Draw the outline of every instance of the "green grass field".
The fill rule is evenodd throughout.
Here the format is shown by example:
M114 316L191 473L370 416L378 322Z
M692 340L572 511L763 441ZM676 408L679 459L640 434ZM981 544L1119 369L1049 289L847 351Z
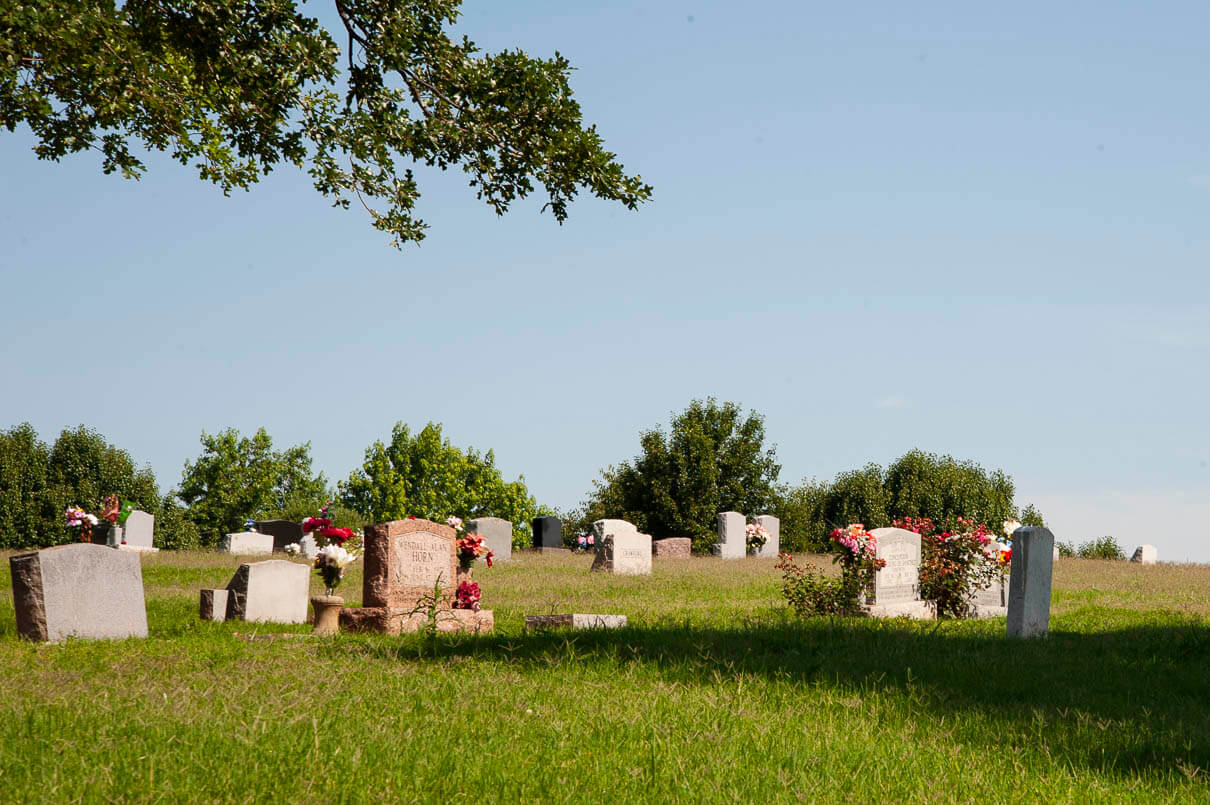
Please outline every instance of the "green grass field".
M498 630L483 637L357 636L247 641L246 635L309 631L307 627L198 621L198 588L224 586L239 561L220 555L162 553L142 560L151 635L147 640L36 645L17 639L7 572L0 602L0 797L4 802L137 801L713 801L993 802L1210 801L1210 568L1069 559L1057 563L1050 638L1027 642L1005 640L1004 621L923 623L792 618L779 599L779 576L771 560L658 560L650 578L590 575L588 556L522 556L476 573ZM615 631L525 634L522 616L555 612L626 613L632 627ZM341 591L353 606L360 596L360 572L354 568Z

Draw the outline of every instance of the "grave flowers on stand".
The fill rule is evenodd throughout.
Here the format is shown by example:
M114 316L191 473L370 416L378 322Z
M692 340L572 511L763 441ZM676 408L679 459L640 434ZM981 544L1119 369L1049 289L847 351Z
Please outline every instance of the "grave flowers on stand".
M920 534L922 549L920 572L920 590L922 598L933 603L937 617L965 618L972 615L974 595L1003 578L1008 571L1012 550L1000 550L987 526L961 516L947 519L940 527L929 518L905 518L895 521L894 525Z
M110 523L111 545L125 544L124 534L119 535L120 530L125 524L130 514L134 509L134 504L128 501L123 503L117 495L110 495L103 499L102 518Z
M92 528L99 523L99 518L86 512L82 507L72 505L65 509L65 525L70 528L80 528L78 541L84 543L90 543L92 539Z
M766 543L770 536L769 532L762 526L758 524L752 523L745 526L746 537L745 539L747 552L750 556L756 554Z
M885 566L885 560L877 558L877 538L866 530L863 524L857 523L831 532L833 562L842 565L840 578L823 576L819 569L809 562L801 566L795 564L792 555L781 553L776 567L783 571L782 590L789 605L801 616L836 615L854 616L860 614L863 600L872 593L875 574Z
M350 552L340 545L329 544L320 548L315 558L314 567L321 577L326 589L325 596L313 596L310 601L315 610L315 624L312 633L322 635L333 635L339 633L339 615L345 600L334 593L343 578L345 567L357 559L357 555Z

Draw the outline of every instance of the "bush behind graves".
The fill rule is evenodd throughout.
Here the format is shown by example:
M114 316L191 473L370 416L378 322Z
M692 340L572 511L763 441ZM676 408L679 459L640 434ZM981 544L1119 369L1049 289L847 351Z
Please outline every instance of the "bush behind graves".
M1126 560L1126 555L1112 536L1105 536L1099 539L1087 541L1081 544L1076 551L1076 555L1081 558L1092 559ZM1062 556L1062 546L1060 550Z
M765 448L764 417L752 410L745 416L738 404L710 399L692 401L686 409L672 418L667 435L658 427L640 434L640 453L634 459L603 471L580 515L572 519L580 524L603 518L625 519L656 539L671 537L691 537L694 551L707 552L717 539L717 513L731 511L756 514L772 511L776 497L775 486L780 469L774 447Z
M525 485L523 476L507 483L495 465L494 451L480 453L473 448L460 449L442 435L442 425L430 422L414 436L406 424L396 422L389 443L376 441L366 449L362 467L353 471L347 480L339 484L339 500L345 506L357 512L368 522L382 522L414 516L440 522L452 516L468 519L491 515L513 523L513 546L522 547L529 545L532 518L551 511L537 504Z

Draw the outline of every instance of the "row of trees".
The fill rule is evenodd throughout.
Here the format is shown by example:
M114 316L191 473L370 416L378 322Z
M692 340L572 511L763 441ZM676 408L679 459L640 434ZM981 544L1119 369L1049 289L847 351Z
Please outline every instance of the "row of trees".
M435 520L492 515L513 521L519 541L527 541L531 518L556 512L538 504L521 479L504 481L492 453L454 446L434 422L415 432L398 422L388 442L376 441L366 450L363 465L335 486L313 469L309 442L277 450L263 427L249 438L232 429L201 436L201 455L185 463L180 485L162 495L149 468L136 468L129 455L86 427L63 431L53 445L42 443L28 423L0 434L0 548L58 544L75 538L63 525L63 508L74 503L96 512L104 495L115 493L157 516L157 545L180 549L213 546L250 518L299 520L316 512L327 499L338 502L330 511L337 525L351 527L414 515ZM781 518L783 550L825 550L832 530L858 521L873 529L904 517L929 517L938 522L959 514L996 528L1007 518L1040 526L1042 517L1032 506L1015 507L1013 481L1001 471L988 471L974 463L914 450L884 469L874 463L824 482L809 480L797 485L781 484L775 447L766 447L763 416L713 399L695 401L671 419L667 433L658 428L641 433L639 455L603 471L588 499L573 511L561 512L568 541L588 531L593 520L608 517L627 519L654 537L690 536L696 551L708 551L715 541L717 512L772 513Z
M495 466L494 453L459 449L442 436L441 426L431 423L415 434L397 423L387 444L377 440L367 451L363 466L334 488L322 473L313 472L309 442L278 450L263 427L249 438L232 429L201 436L202 454L194 461L186 461L179 486L162 495L150 468L136 468L129 454L83 426L63 431L52 446L42 442L28 422L0 434L0 547L48 546L74 540L77 536L64 526L64 508L76 504L96 513L106 495L115 494L156 516L156 542L159 547L182 549L216 546L226 533L241 530L246 519L285 519L297 521L314 514L328 500L338 501L329 511L337 526L353 527L413 515L441 521L451 515L470 517L492 515L511 520L526 539L530 519L553 511L538 505L521 479L507 483Z

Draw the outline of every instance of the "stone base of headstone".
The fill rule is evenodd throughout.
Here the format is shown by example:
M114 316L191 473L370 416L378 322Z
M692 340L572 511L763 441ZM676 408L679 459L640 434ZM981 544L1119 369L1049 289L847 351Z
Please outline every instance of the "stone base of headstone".
M340 614L340 626L342 630L352 632L374 632L392 635L416 633L424 630L428 624L428 614L409 610L393 610L383 607L344 608ZM494 613L490 610L443 609L436 612L436 627L438 632L482 634L494 631Z
M1007 606L996 606L976 604L972 606L971 617L975 619L987 619L1007 617Z
M927 620L935 620L935 613L931 605L927 601L918 600L891 603L866 605L862 607L863 614L870 617L881 618L907 617L912 619Z
M133 545L125 544L116 546L118 550L137 553L157 553L160 549L153 547Z
M200 620L220 622L225 621L228 602L228 591L224 589L202 589L200 595Z
M658 557L673 558L687 558L691 556L691 539L686 537L681 538L667 538L653 541L652 546L653 555Z
M584 629L608 629L621 628L627 626L627 615L575 614L557 614L555 615L543 615L525 616L525 630L568 628L575 630Z

